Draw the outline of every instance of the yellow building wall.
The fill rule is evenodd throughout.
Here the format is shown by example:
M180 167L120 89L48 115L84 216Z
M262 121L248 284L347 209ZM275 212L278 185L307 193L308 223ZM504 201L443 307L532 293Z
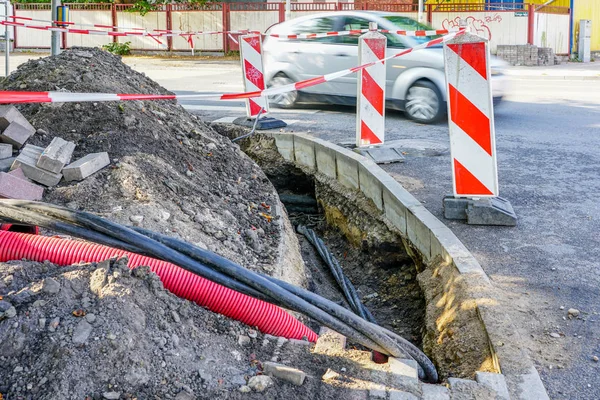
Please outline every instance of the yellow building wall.
M575 0L573 8L573 47L572 51L577 53L577 47L579 31L579 20L584 19L588 19L592 21L591 51L600 51L600 0Z
M570 0L556 0L552 3L548 5L550 6L565 7L570 7ZM549 0L525 0L524 3L543 4L545 3Z
M486 0L427 0L426 4L476 4L490 3ZM570 7L570 0L555 0L550 6ZM524 3L543 4L549 0L525 0Z

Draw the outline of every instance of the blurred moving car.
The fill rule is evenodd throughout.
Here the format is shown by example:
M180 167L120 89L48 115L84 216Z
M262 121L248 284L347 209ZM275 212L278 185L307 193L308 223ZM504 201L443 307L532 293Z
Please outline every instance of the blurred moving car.
M447 111L443 51L442 45L418 51L387 61L386 92L386 108L404 111L409 118L421 123L432 123L442 118ZM283 39L267 36L263 45L265 76L268 87L280 86L350 68L358 65L358 34L310 39ZM267 34L282 34L321 33L369 28L369 22L376 22L379 29L396 30L429 30L434 29L410 18L394 13L362 11L350 11L319 14L298 18L275 25L267 30ZM270 96L270 103L285 108L291 108L302 102L314 102L347 105L356 105L357 88L356 73L329 82L296 91ZM387 33L387 56L391 55L438 37L413 37ZM494 103L503 97L504 81L502 70L506 63L492 56L491 65Z

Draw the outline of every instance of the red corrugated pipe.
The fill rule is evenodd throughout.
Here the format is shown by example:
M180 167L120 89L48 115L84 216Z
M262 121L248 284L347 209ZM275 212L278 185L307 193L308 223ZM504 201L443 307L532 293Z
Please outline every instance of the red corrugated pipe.
M213 311L240 321L248 325L257 327L260 331L276 336L297 339L306 338L314 343L318 335L281 308L267 302L253 298L210 281L168 262L105 246L83 241L55 238L8 231L0 231L0 262L25 259L41 262L47 260L55 264L63 266L83 262L99 262L110 258L128 256L128 267L147 266L160 277L164 287L176 295L192 301Z

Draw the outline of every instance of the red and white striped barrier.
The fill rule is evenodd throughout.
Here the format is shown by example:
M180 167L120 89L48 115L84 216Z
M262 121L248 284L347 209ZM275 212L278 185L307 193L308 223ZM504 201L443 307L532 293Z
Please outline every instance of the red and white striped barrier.
M494 120L488 42L481 37L467 33L447 42L444 48L448 103L448 114L452 164L454 193L455 197L469 197L474 198L499 196L498 186Z
M137 100L169 100L192 99L231 100L247 99L275 95L300 90L355 73L361 70L382 62L408 54L412 52L441 44L465 33L464 29L442 37L389 56L379 61L369 63L348 69L301 81L290 84L252 92L221 94L172 95L134 94L79 93L55 92L0 91L0 104L23 103L64 102L91 102Z
M240 56L243 74L244 88L245 92L263 91L265 87L263 68L262 51L262 44L261 35L245 35L240 37ZM252 118L256 117L260 114L266 114L269 108L268 99L266 96L251 98L246 99L247 118Z
M375 26L372 31L360 36L358 50L360 64L375 63L359 71L358 80L357 103L357 126L356 143L357 147L383 144L385 133L385 95L386 71L385 58L387 39L384 35L378 33Z

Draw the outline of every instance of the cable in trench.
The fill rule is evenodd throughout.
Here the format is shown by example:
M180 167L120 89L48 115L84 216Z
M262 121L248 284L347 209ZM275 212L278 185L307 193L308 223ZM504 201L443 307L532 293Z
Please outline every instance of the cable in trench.
M129 228L88 213L44 203L19 200L0 200L0 215L11 222L18 222L36 225L114 247L149 255L172 263L202 277L253 297L265 300L292 310L301 312L322 324L333 329L352 340L374 350L397 357L411 357L419 363L419 375L431 382L437 382L438 376L433 363L416 346L393 332L369 322L348 310L322 297L303 289L277 279L250 271L218 255L176 239L138 228Z

